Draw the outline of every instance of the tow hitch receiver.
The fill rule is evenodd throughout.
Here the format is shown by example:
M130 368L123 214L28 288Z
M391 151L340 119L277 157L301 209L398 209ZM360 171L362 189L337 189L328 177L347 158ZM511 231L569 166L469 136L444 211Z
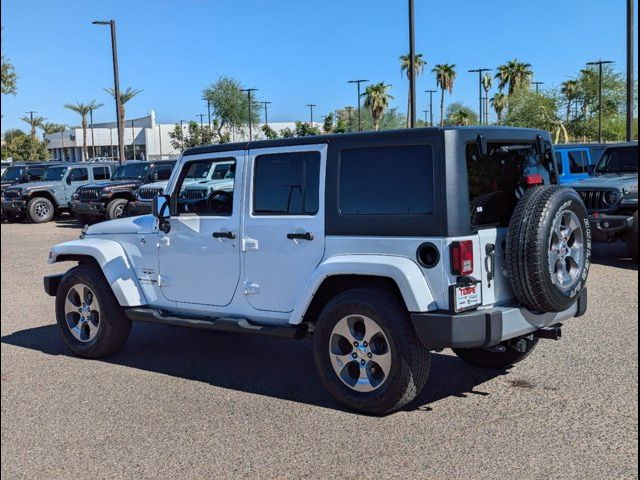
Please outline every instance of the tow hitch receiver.
M542 328L534 332L534 335L538 338L544 339L559 340L562 336L561 324L557 324L559 325L555 325L548 327Z

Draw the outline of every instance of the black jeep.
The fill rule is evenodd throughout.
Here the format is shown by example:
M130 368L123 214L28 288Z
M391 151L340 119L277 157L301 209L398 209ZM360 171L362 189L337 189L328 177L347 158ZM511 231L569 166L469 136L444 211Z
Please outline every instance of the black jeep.
M3 173L1 179L1 194L3 195L6 188L10 186L23 183L27 183L41 181L45 172L48 167L60 164L57 162L45 162L41 163L15 163L8 167ZM2 220L14 221L20 219L12 214L6 213L2 209Z
M613 145L606 149L590 177L590 178L569 185L579 193L588 209L594 242L609 242L617 240L626 241L631 257L636 262L638 258L638 142Z
M134 161L128 162L118 167L112 178L108 181L90 184L84 186L78 189L71 199L70 206L75 218L83 224L102 219L110 220L128 215L128 203L136 199L137 188L144 184L169 179L176 161L168 161Z

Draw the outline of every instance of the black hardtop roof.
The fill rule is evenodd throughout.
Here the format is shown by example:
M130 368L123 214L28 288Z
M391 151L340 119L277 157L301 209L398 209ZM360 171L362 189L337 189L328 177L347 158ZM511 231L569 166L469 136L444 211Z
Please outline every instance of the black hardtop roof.
M446 131L458 131L463 132L467 135L489 133L490 131L493 137L498 130L505 137L513 136L520 139L523 133L541 133L541 130L511 127L486 126L488 127L469 126L465 127L435 127L363 132L298 137L269 140L260 140L249 142L242 142L193 147L184 151L183 156L187 156L230 151L288 146L328 143L336 141L342 142L357 141L369 138L373 139L388 138L407 138L436 135Z

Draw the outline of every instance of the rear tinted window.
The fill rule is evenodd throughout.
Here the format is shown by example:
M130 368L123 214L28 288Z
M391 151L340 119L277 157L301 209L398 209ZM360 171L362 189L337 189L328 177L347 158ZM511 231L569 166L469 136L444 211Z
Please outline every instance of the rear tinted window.
M587 173L588 171L589 162L588 157L586 151L582 150L576 151L570 151L568 152L570 171L572 173Z
M313 215L318 212L319 204L319 188L320 156L319 152L294 152L290 153L259 155L255 161L254 188L254 215Z
M339 204L340 213L344 215L395 215L428 214L433 211L433 154L430 146L424 145L381 147L346 149L341 152L339 180L340 197Z
M74 168L70 171L69 176L69 181L73 182L78 181L87 181L88 179L88 169L86 168Z
M43 167L33 167L28 170L28 174L29 176L32 181L39 180L44 176L45 168Z
M94 167L93 170L94 180L108 180L110 177L110 169L107 167Z
M563 167L564 167L562 158L562 154L559 152L555 152L555 157L558 170L558 172L561 176L563 173Z

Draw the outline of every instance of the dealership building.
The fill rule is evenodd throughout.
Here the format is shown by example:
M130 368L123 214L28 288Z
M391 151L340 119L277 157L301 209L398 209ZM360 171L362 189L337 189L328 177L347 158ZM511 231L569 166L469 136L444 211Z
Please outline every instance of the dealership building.
M124 137L125 155L126 159L151 160L176 158L180 154L180 150L173 147L169 133L174 131L177 125L181 123L162 124L156 122L155 112L151 111L148 116L125 120ZM51 134L46 136L47 147L53 159L61 161L83 161L89 159L83 157L83 129L79 127L73 127L61 132ZM117 122L88 124L86 133L88 158L99 157L116 158L118 149ZM232 142L248 140L248 131L241 133L234 129L229 130ZM271 128L278 132L286 128L295 129L295 122L269 123ZM253 139L260 139L265 138L258 125L253 132ZM187 128L186 122L182 122L185 132Z

